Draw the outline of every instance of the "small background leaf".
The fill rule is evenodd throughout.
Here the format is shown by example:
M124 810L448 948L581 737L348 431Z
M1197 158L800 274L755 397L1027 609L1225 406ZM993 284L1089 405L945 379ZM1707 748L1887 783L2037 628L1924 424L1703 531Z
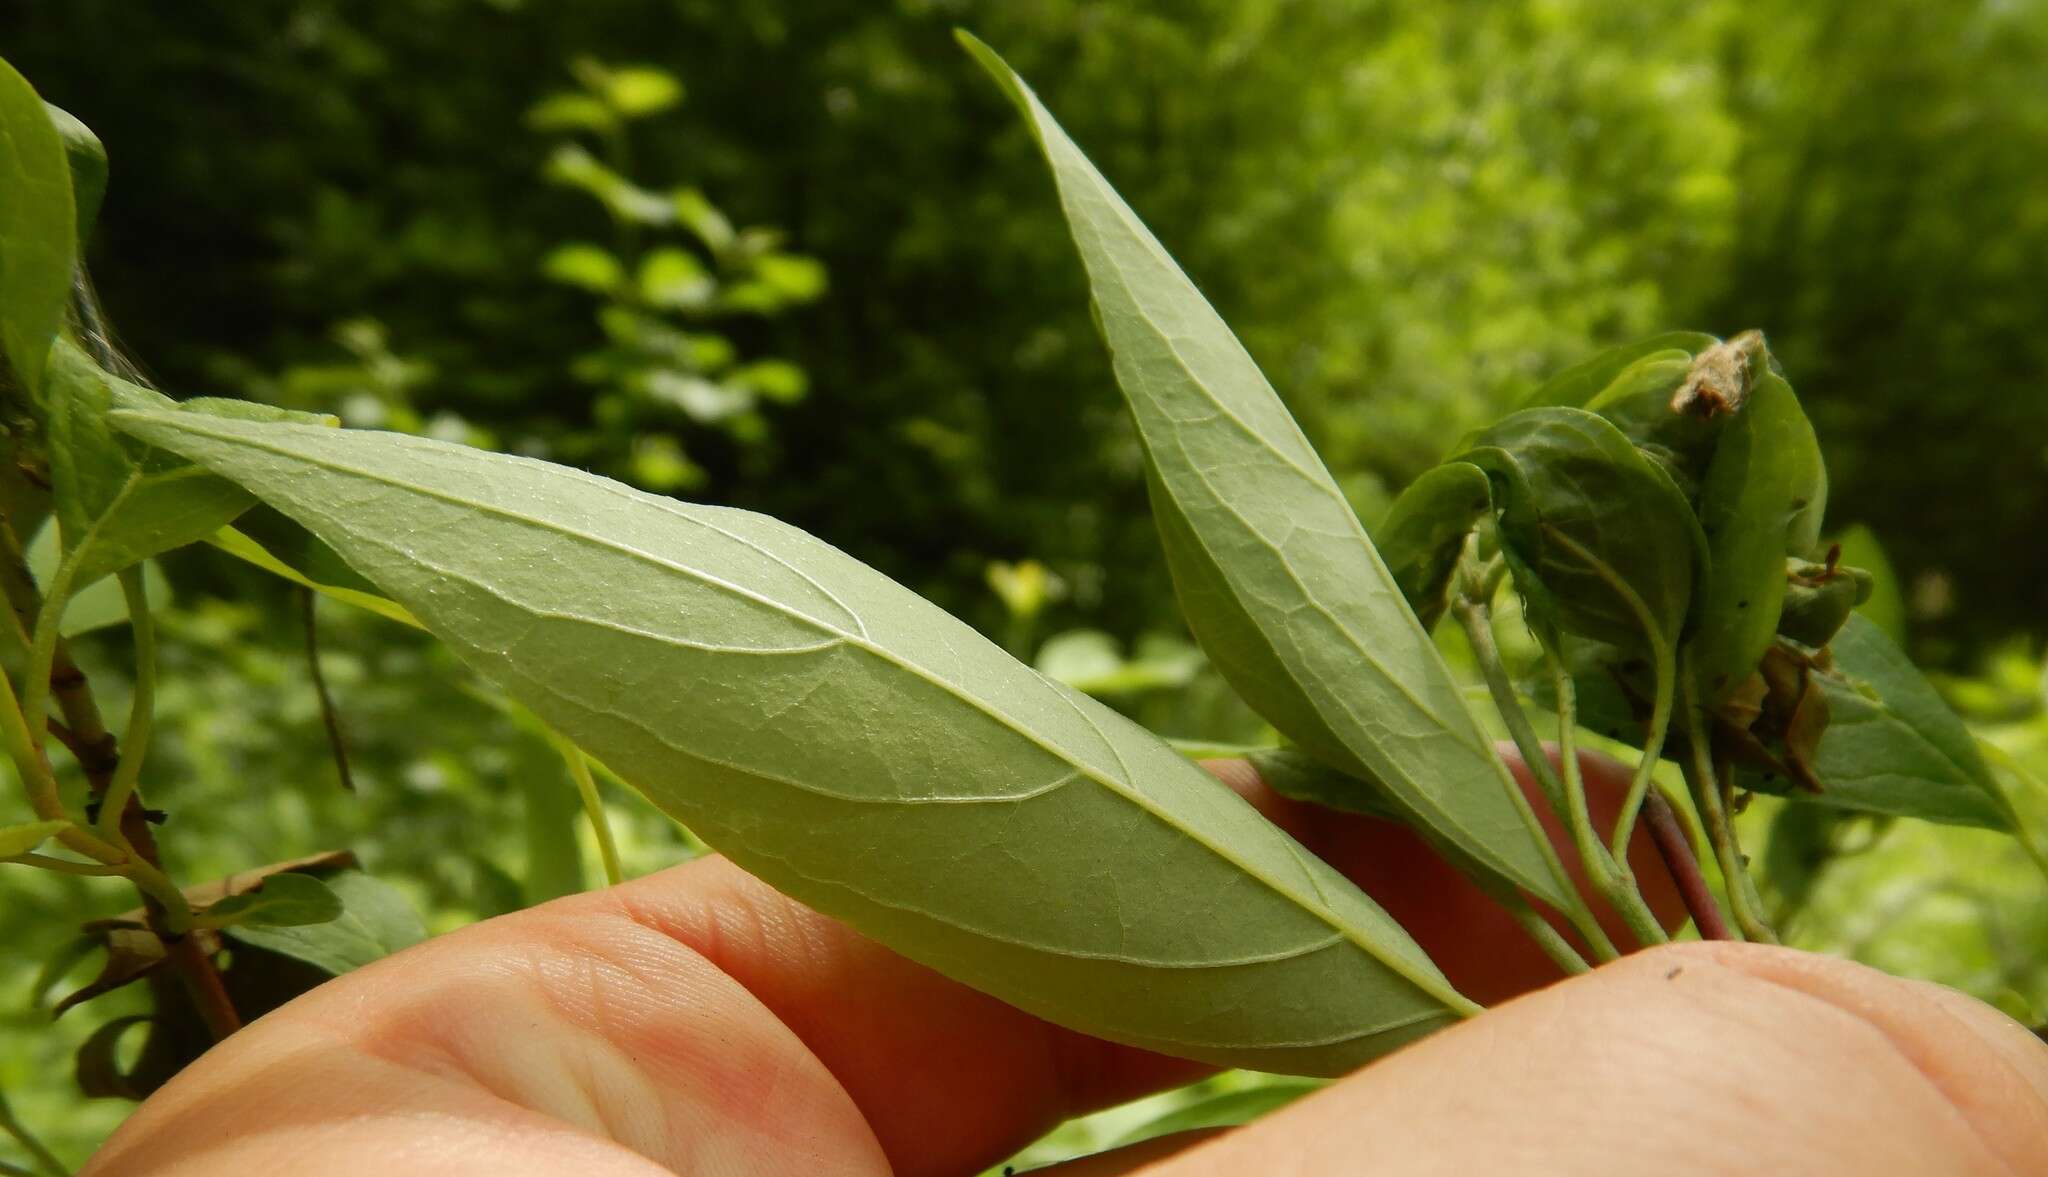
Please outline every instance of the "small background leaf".
M1973 736L1909 659L1867 618L1853 614L1831 643L1835 673L1818 675L1831 715L1812 764L1825 789L1818 795L1789 788L1787 782L1746 774L1744 784L1759 791L1784 793L1792 801L2011 831L2017 823Z
M204 909L198 916L209 926L224 927L240 924L280 927L319 924L338 918L343 912L343 901L326 883L308 874L286 872L270 876L246 890L225 897Z
M341 903L340 915L326 922L295 926L239 924L226 929L230 940L255 945L314 966L336 976L425 940L427 932L418 914L400 891L362 871L349 871L329 877L325 884Z

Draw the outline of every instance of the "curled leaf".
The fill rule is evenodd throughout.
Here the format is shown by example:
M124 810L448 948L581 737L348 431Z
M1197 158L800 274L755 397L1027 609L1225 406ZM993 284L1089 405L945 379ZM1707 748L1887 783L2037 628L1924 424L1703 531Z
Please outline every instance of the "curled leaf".
M45 104L53 125L62 140L68 165L74 204L74 219L81 252L91 234L107 186L108 162L105 148L95 133L79 119L53 104Z
M1719 705L1757 666L1778 629L1786 588L1785 557L1809 555L1817 543L1828 484L1816 437L1790 386L1775 373L1763 372L1723 431L1701 492L1699 518L1712 557L1690 645L1698 686L1708 705Z
M1467 463L1449 462L1423 473L1398 496L1372 537L1392 577L1425 630L1433 630L1447 608L1450 585L1467 538L1492 507L1490 485L1484 471Z
M1704 567L1704 542L1689 505L1663 470L1646 458L1611 422L1587 410L1554 407L1521 410L1473 436L1457 459L1480 467L1491 477L1500 515L1500 541L1520 590L1537 613L1566 632L1632 650L1673 650L1686 620L1697 576Z
M1645 357L1674 351L1690 356L1713 346L1719 342L1714 336L1698 332L1677 331L1664 333L1608 349L1558 372L1524 398L1521 404L1523 408L1550 406L1586 407L1593 398L1607 388L1629 367Z

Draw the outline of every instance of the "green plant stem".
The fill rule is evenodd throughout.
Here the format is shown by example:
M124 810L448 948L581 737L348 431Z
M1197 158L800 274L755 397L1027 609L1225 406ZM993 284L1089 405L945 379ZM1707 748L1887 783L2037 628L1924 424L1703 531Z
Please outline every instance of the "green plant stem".
M63 874L88 877L121 877L127 874L126 864L110 864L91 862L79 862L51 857L39 853L27 852L0 859L0 863L8 863L28 866Z
M339 713L321 667L317 620L317 594L312 588L300 588L297 593L301 605L309 678L314 689L323 724L343 790L352 793L356 791L345 737Z
M1708 741L1707 724L1699 708L1689 666L1682 677L1690 754L1685 764L1685 775L1708 840L1715 853L1724 878L1724 889L1733 916L1745 939L1762 943L1778 943L1777 937L1761 914L1722 794L1722 785Z
M72 816L63 804L56 779L47 759L33 743L11 680L0 673L0 733L22 780L33 810L40 819L48 821L73 821ZM59 840L69 848L108 865L124 865L131 857L126 851L75 825L59 834Z
M59 837L64 845L110 865L118 865L142 895L150 927L168 949L171 966L217 1040L241 1025L214 962L190 932L193 912L183 893L163 870L149 819L132 784L126 802L108 818L107 795L119 766L118 743L106 729L88 680L72 659L53 619L62 611L62 595L51 604L39 596L17 536L9 523L0 522L0 587L17 617L35 633L30 662L29 692L37 701L55 697L91 794L121 839L118 847L78 826ZM4 674L0 676L0 724L39 812L49 820L72 820L62 805L41 737L48 719L35 723ZM67 559L52 580L52 588L66 593L77 564ZM153 659L153 629L144 640ZM47 702L38 701L35 710L47 711Z
M1652 790L1652 778L1659 762L1672 720L1676 683L1675 660L1667 646L1660 641L1653 641L1653 659L1657 675L1650 724L1646 731L1640 760L1618 815L1610 846L1612 853L1624 862L1639 814Z
M1528 725L1505 669L1492 632L1488 605L1459 593L1451 607L1467 635L1488 688L1530 770L1548 798L1554 792L1562 800L1562 790L1549 770L1548 760ZM1620 954L1579 893L1526 794L1501 765L1502 773L1518 813L1533 837L1565 892L1578 900L1565 915L1600 960L1617 960ZM1517 719L1530 739L1526 747L1514 728Z
M130 616L135 650L135 681L128 724L121 741L121 754L101 802L96 824L104 835L119 841L121 818L135 792L145 754L151 739L157 677L157 662L154 623L146 598L141 572L135 567L117 574Z
M553 741L577 787L585 813L595 835L608 884L616 886L625 880L614 836L586 757L580 749L564 737L553 735Z
M1625 921L1640 945L1645 947L1668 942L1669 937L1643 898L1626 860L1626 844L1618 860L1601 841L1591 815L1575 743L1576 715L1575 687L1561 660L1556 656L1551 640L1543 640L1544 657L1551 673L1557 698L1559 763L1568 804L1566 815L1584 865L1594 884Z
M1591 966L1566 938L1561 934L1518 892L1509 887L1480 884L1504 908L1522 929L1567 976L1578 975L1591 971Z
M1467 637L1491 700L1516 746L1554 813L1562 817L1567 810L1569 800L1558 777L1541 748L1541 742L1523 712L1520 699L1505 669L1492 628L1490 607L1479 599L1461 598L1453 602L1452 609Z
M36 1177L69 1177L71 1170L31 1131L16 1116L10 1103L0 1093L0 1129L30 1155L37 1167L33 1170L10 1165L7 1170Z
M81 544L60 562L36 612L29 658L24 678L22 701L23 713L33 745L42 748L47 728L47 707L59 668L57 654L60 641L60 627L79 565L79 555L86 549ZM74 722L71 729L83 738L90 738Z

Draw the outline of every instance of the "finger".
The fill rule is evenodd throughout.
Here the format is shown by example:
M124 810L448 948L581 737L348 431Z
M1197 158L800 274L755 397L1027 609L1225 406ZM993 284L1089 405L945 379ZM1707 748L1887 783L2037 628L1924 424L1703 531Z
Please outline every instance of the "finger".
M923 969L788 899L715 857L596 894L572 898L452 934L331 984L239 1035L150 1102L116 1141L115 1156L154 1129L195 1149L224 1148L257 1134L284 1157L398 1110L386 1098L424 1073L442 1084L470 1084L445 1100L475 1132L496 1131L475 1088L503 1102L508 1122L537 1111L689 1172L717 1145L717 1163L767 1160L769 1172L817 1163L790 1153L789 1123L804 1124L803 1145L843 1158L882 1158L900 1174L969 1172L1012 1151L1065 1117L1195 1077L1198 1067L1064 1031ZM1410 834L1383 823L1314 823L1304 809L1281 815L1341 866L1354 872L1426 942L1450 952L1464 936L1521 939L1466 882L1440 867ZM1550 966L1505 953L1459 957L1455 978L1489 995L1548 980ZM356 1099L264 1126L277 1089L341 1085ZM240 1100L205 1102L194 1092L242 1091ZM408 1082L377 1078L396 1067Z
M1957 1014L1914 986L1850 964L1762 946L1694 943L1653 950L1524 998L1441 1034L1248 1127L1204 1143L1144 1172L1160 1177L1207 1177L1214 1174L1398 1173L1408 1175L1526 1172L1722 1177L1738 1173L2007 1175L2035 1170L2048 1140L2040 1096L2008 1071L2040 1063L1952 1029Z

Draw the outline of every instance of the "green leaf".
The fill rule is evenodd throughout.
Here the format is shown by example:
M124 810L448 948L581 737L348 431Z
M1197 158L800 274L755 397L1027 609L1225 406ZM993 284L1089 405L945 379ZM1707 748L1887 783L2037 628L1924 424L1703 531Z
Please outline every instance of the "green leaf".
M667 71L647 66L601 67L601 90L607 102L627 118L644 117L677 106L684 98L684 89L680 81Z
M30 84L6 62L0 59L0 345L25 391L33 396L41 387L46 357L62 323L73 281L77 244L77 224L64 142L47 108Z
M1402 595L1425 629L1433 631L1447 607L1450 585L1467 537L1492 508L1490 483L1484 471L1468 463L1452 462L1433 468L1412 482L1394 502L1372 538Z
M1817 794L1790 787L1786 781L1746 773L1744 787L1783 794L1793 801L2009 831L2018 828L2013 812L1970 732L1911 661L1868 619L1853 613L1831 644L1833 672L1816 674L1828 706L1829 719L1811 763L1823 789Z
M45 104L53 125L61 138L66 154L74 204L74 220L81 253L91 234L106 188L108 176L108 161L104 146L96 135L80 120L53 104Z
M210 545L281 578L332 598L414 628L424 628L408 610L386 598L349 587L317 581L282 561L248 536L230 526L206 538Z
M108 627L126 625L129 621L128 601L116 580L104 578L69 595L58 634L67 639ZM32 576L39 586L49 586L61 559L57 526L45 524L30 541L25 556ZM169 606L173 600L172 590L156 560L147 560L141 564L145 599L154 611Z
M326 883L308 873L284 872L266 877L249 889L223 897L195 915L195 922L201 927L222 928L237 925L284 927L321 924L338 918L344 910L343 901Z
M1292 740L1342 770L1382 781L1425 831L1557 908L1575 908L1518 811L1515 787L1472 717L1451 674L1327 470L1243 346L1022 81L988 47L962 33L961 40L1022 111L1050 165L1071 230L1089 275L1098 317L1145 451L1154 514L1189 625L1215 665L1243 698Z
M1610 421L1583 409L1547 407L1521 410L1471 438L1456 460L1475 464L1491 476L1500 513L1500 537L1520 590L1534 609L1567 632L1633 650L1675 650L1692 599L1695 582L1706 563L1705 542L1691 508L1663 469L1650 461Z
M1114 1142L1112 1147L1122 1147L1181 1132L1236 1127L1249 1123L1324 1087L1320 1082L1281 1079L1243 1090L1220 1093L1176 1109L1129 1132Z
M1471 1010L1408 937L1364 895L1261 818L1226 787L1111 710L1018 664L970 628L837 550L776 521L741 511L683 504L563 467L407 436L124 412L121 427L234 478L325 541L488 678L744 868L903 953L1029 1011L1103 1037L1229 1065L1336 1074Z
M1693 355L1681 350L1664 350L1645 355L1618 374L1608 386L1593 397L1584 407L1609 420L1635 445L1664 467L1690 499L1704 478L1726 416L1672 411L1672 400L1693 369Z
M1690 642L1699 691L1710 706L1721 703L1754 672L1778 627L1786 589L1786 556L1812 556L1826 499L1826 474L1814 432L1788 383L1768 370L1756 378L1740 408L1723 430L1700 494L1699 517L1712 558Z
M570 242L557 247L542 260L542 272L550 279L600 294L611 294L625 282L625 271L615 255L600 246L585 242Z
M536 131L557 132L584 130L603 133L612 133L619 127L619 118L604 101L592 95L572 92L559 92L544 97L529 108L525 116L527 125Z
M157 554L207 538L251 506L255 500L235 484L173 455L140 447L114 433L105 418L112 409L169 409L240 420L323 420L312 414L294 413L248 402L202 397L182 404L104 372L71 343L61 340L52 348L48 386L53 494L66 557L78 561L70 585L75 590Z
M1841 564L1865 570L1871 575L1870 595L1857 607L1857 611L1866 617L1895 644L1904 645L1906 638L1906 606L1899 578L1882 544L1873 530L1866 525L1856 524L1845 530L1839 538Z
M1142 639L1132 658L1126 658L1114 637L1101 630L1069 630L1046 639L1035 659L1035 667L1044 675L1093 696L1116 695L1185 686L1204 664L1200 652L1182 642Z
M299 960L336 976L425 940L428 934L418 914L398 889L361 871L348 871L326 878L326 885L341 902L341 914L327 922L288 927L241 924L227 930L230 938Z
M1715 337L1703 333L1676 331L1661 334L1609 349L1558 372L1524 399L1521 407L1563 406L1584 408L1598 394L1609 387L1622 372L1644 357L1673 350L1694 354L1718 343Z
M1341 772L1296 749L1282 747L1253 749L1241 753L1257 771L1261 779L1272 791L1288 798L1389 821L1403 821L1401 807L1382 787L1373 782Z
M45 841L72 827L71 821L54 820L0 827L0 860L33 851Z

